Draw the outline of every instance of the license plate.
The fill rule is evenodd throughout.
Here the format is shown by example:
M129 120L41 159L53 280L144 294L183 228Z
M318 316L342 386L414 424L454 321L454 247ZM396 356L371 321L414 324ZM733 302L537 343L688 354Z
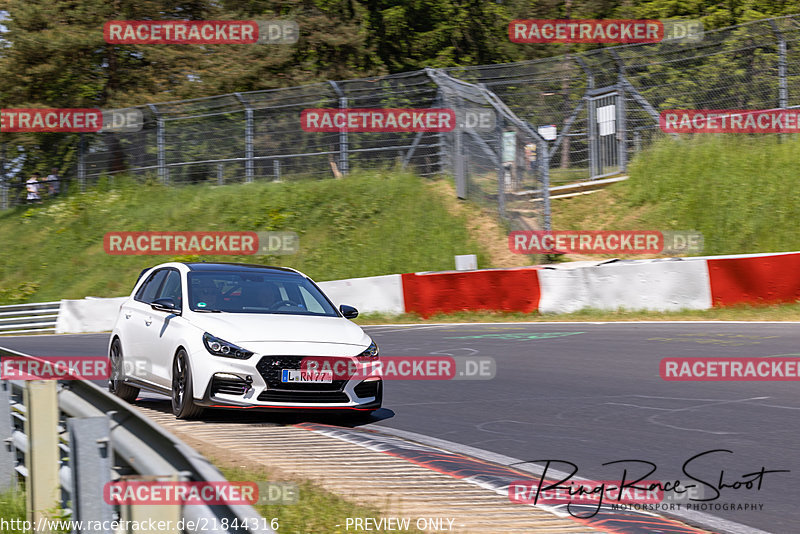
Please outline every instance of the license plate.
M333 379L333 371L315 371L295 370L283 369L282 372L281 382L286 383L332 383Z

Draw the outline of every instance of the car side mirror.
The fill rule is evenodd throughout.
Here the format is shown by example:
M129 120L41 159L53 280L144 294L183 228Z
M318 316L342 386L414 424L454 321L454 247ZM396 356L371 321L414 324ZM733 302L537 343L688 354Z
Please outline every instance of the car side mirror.
M155 310L160 311L172 313L179 315L180 313L175 302L173 298L162 298L154 300L151 304L151 308Z
M339 309L343 316L348 319L353 319L357 317L359 313L356 308L348 305L340 305Z

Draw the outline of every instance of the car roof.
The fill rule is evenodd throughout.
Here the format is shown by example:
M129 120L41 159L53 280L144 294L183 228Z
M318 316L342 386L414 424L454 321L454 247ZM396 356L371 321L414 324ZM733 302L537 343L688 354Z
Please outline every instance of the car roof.
M183 263L188 267L190 271L239 271L282 272L300 274L299 272L291 268L272 266L254 264L215 262L196 262L188 263Z

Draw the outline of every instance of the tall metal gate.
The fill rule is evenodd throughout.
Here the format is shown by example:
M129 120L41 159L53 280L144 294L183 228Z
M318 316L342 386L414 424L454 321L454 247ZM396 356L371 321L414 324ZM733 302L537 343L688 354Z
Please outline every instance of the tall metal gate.
M591 178L594 179L619 173L624 170L625 162L624 142L619 142L624 132L624 108L624 100L617 87L607 87L593 91L589 98L589 149Z

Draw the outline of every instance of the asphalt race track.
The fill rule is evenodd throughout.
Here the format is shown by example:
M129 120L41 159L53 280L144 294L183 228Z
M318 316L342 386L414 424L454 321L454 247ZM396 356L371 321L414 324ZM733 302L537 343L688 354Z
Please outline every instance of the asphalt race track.
M555 460L575 463L578 476L597 480L618 480L627 466L629 478L646 474L643 463L603 465L618 460L650 461L657 467L647 480L688 480L681 467L693 456L719 448L733 452L714 452L694 460L687 469L697 478L717 487L721 477L726 485L752 479L762 468L789 472L763 474L761 488L721 488L719 498L707 504L756 505L746 509L705 509L705 514L740 525L740 532L794 533L800 531L800 485L797 478L800 473L800 396L797 381L688 382L664 381L659 376L659 361L665 357L743 357L800 356L800 325L793 323L550 323L524 324L387 326L365 327L381 348L382 356L492 356L498 365L495 379L482 381L391 381L386 384L383 410L371 427L412 432L544 465L544 461L553 460L552 468L570 472L570 466ZM106 352L107 335L85 335L14 337L0 339L1 346L37 355L100 355Z

